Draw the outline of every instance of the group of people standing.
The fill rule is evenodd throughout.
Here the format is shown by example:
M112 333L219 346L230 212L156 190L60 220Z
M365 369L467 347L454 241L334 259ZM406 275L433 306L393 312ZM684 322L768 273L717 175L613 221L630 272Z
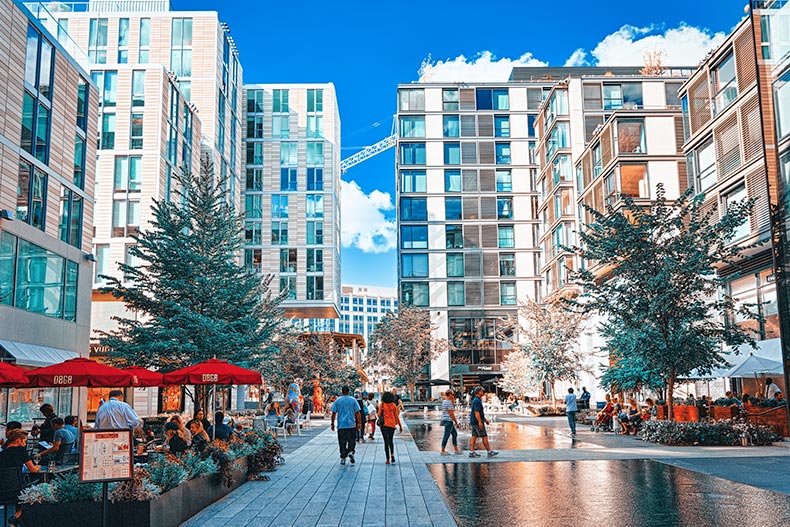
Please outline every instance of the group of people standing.
M337 431L340 454L340 464L345 466L347 458L351 465L355 465L356 443L366 443L365 434L366 428L370 423L370 432L367 437L371 440L375 440L375 428L377 423L383 437L385 452L385 464L395 464L394 432L397 427L401 433L400 410L402 405L394 392L383 392L379 405L375 404L375 396L369 394L366 399L361 396L357 399L351 396L349 387L345 386L341 390L342 395L333 402L330 409L331 415L331 429Z

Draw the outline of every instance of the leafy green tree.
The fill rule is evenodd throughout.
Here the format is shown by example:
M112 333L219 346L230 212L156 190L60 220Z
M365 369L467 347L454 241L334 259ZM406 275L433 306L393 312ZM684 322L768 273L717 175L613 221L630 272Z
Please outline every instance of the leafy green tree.
M736 310L741 317L756 318L746 304L737 309L732 298L722 293L725 280L716 273L717 266L734 262L745 248L733 243L736 231L746 220L751 210L752 201L729 205L726 213L719 219L702 207L704 196L693 196L690 189L674 201L667 200L663 186L657 185L657 199L649 206L639 205L625 197L623 209L609 209L604 214L588 208L595 220L579 235L582 247L574 249L587 263L575 276L583 288L583 294L571 303L584 312L597 312L602 318L600 329L611 364L605 376L609 383L622 389L643 386L666 388L670 420L673 414L673 391L677 380L695 369L703 373L722 364L723 344L754 343L751 334L727 320Z
M108 285L104 290L125 303L127 315L114 317L118 329L101 333L101 343L111 348L110 359L117 364L151 367L166 371L192 365L211 358L228 360L255 369L271 352L272 337L280 331L283 321L279 307L281 297L272 294L270 287L272 277L253 274L241 265L238 258L242 245L243 219L226 200L226 182L215 177L212 162L206 157L201 160L200 175L174 176L175 187L172 200L156 200L152 207L154 219L151 227L134 237L136 244L130 248L131 255L139 259L140 266L118 264L123 278L107 277Z

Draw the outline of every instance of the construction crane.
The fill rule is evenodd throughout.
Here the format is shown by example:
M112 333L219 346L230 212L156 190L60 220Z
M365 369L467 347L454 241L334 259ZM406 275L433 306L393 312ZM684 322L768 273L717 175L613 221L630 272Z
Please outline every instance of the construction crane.
M395 146L398 135L396 127L397 123L395 117L393 117L391 135L372 145L366 147L360 151L340 161L340 168L342 173L346 173L350 168L374 156Z

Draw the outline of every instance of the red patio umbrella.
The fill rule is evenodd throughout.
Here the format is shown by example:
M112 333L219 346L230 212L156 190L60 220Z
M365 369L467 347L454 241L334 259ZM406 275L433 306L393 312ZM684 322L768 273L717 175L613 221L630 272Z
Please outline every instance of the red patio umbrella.
M158 387L163 385L163 374L138 366L132 366L122 370L132 375L132 386L137 387Z
M27 373L29 381L28 387L69 387L73 386L94 387L114 387L133 386L132 374L119 369L108 366L86 358L76 358L52 365L36 369Z
M167 373L163 375L163 383L167 385L181 384L206 385L227 385L231 384L240 385L262 385L262 375L258 372L243 368L218 359L210 359L204 362Z
M26 371L12 364L0 361L0 387L13 387L19 385L26 385L29 381Z

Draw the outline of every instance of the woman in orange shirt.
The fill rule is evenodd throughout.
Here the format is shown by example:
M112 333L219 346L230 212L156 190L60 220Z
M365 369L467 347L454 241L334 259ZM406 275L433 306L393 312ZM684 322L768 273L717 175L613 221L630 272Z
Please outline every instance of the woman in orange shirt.
M402 428L399 417L399 410L395 402L395 396L389 392L383 392L381 402L378 413L380 421L379 424L384 441L386 464L395 463L393 439L396 425L402 434Z

